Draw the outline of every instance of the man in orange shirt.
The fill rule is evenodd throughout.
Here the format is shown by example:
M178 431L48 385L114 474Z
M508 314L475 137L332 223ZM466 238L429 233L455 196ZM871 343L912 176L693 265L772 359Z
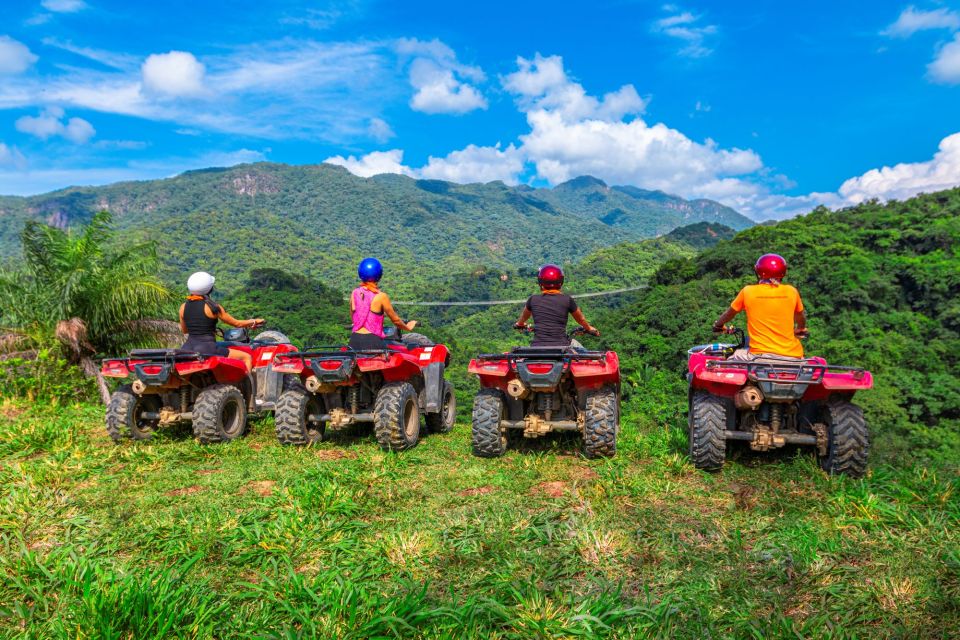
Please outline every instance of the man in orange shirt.
M740 349L733 355L733 359L748 360L772 356L782 358L803 359L803 348L798 338L808 336L804 307L798 291L794 287L781 283L788 268L783 257L776 254L765 254L759 258L755 266L755 271L759 281L757 285L748 285L741 290L730 306L713 325L714 332L721 332L726 324L742 311L746 311L749 341L749 352Z

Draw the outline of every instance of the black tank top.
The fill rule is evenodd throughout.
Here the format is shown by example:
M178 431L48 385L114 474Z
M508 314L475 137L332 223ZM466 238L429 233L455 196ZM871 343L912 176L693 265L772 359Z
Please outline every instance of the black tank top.
M214 303L204 299L202 300L187 300L184 307L183 318L188 334L191 338L207 336L214 338L216 337L215 330L218 322L218 318L209 318L206 314L204 310L207 305L211 305L211 310L218 315L220 311L219 306Z

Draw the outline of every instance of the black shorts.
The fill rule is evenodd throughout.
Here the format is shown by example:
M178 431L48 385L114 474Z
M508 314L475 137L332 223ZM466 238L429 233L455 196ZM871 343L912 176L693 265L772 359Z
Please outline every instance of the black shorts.
M187 351L199 353L203 355L227 357L229 354L229 349L226 345L217 342L213 336L209 336L196 337L190 336L180 349L183 351Z
M387 348L384 340L378 336L371 334L352 333L349 342L349 347L354 350L382 350Z

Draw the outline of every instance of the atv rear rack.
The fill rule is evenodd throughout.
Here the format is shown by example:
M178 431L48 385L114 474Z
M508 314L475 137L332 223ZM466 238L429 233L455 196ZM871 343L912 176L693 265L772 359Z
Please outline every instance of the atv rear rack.
M759 381L788 384L811 385L820 384L827 372L851 372L856 380L863 379L866 372L864 368L813 363L785 363L757 362L722 360L707 360L706 369L743 369L751 379Z
M600 361L605 359L607 353L599 351L574 351L567 348L545 347L525 347L508 353L490 353L478 355L476 359L489 361L494 360L503 360L513 363L523 360L536 361Z

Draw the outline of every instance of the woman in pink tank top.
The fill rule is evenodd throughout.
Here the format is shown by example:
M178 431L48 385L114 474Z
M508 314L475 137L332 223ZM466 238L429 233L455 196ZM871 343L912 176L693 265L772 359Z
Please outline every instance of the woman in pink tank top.
M362 284L351 293L352 331L349 344L351 349L360 350L381 349L385 348L383 324L385 315L399 328L410 332L417 325L416 321L404 322L395 311L387 294L379 290L377 283L382 278L383 269L379 261L374 258L366 258L359 264L358 273Z

